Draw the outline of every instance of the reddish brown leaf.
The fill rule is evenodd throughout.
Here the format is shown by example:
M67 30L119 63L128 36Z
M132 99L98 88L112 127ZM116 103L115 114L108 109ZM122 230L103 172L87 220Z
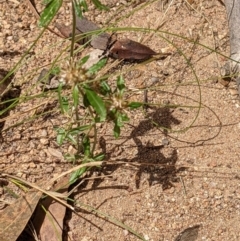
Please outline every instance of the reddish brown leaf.
M66 207L52 199L50 196L48 196L40 202L36 210L35 215L33 220L33 224L35 228L36 232L40 238L41 241L57 241L62 240L62 238L63 222L66 210ZM56 185L55 189L60 189L56 192L61 193L67 193L69 177L65 177ZM64 186L66 188L61 188Z
M114 42L109 51L110 56L120 59L129 59L142 60L150 58L152 56L158 54L150 48L140 43L127 39L124 40L118 40Z

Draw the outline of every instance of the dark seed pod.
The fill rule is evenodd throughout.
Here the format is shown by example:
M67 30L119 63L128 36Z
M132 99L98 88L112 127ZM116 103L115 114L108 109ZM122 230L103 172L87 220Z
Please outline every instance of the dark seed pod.
M117 40L111 44L111 46L109 50L109 55L115 58L122 59L142 60L148 59L149 58L157 54L157 53L148 47L142 44L128 39L123 39L125 40Z

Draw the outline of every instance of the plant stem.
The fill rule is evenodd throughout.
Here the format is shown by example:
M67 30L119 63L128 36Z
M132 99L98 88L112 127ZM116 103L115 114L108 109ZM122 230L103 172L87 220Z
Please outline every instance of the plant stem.
M76 24L76 17L74 5L74 1L72 1L72 15L73 21L72 28L72 32L71 45L70 56L72 59L74 52L75 36Z

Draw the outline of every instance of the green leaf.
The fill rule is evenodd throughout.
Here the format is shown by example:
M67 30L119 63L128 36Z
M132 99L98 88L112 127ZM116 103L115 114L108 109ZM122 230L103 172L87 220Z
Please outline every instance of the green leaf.
M73 5L74 3L74 8L78 17L81 18L82 18L82 11L87 11L88 9L88 8L87 4L85 0L74 0Z
M101 89L101 93L104 95L109 94L112 92L110 87L106 81L101 81L100 85Z
M115 116L114 123L115 123L114 128L114 134L115 138L118 138L120 134L121 130L120 128L124 125L124 122L129 121L129 119L127 115L125 114L123 114L118 111L114 113L114 118Z
M120 136L120 128L115 122L114 128L113 132L114 130L114 137L117 138Z
M76 156L72 154L70 154L66 153L68 154L64 155L64 157L67 161L75 163L76 161Z
M125 114L121 114L122 122L128 122L129 120L128 116Z
M86 93L83 97L83 103L86 108L90 106L90 101L89 103Z
M73 95L73 103L75 108L77 108L77 107L79 103L79 90L78 85L75 85L73 88L72 97Z
M82 167L84 168L81 168L78 170L72 173L71 177L70 175L70 181L69 179L70 184L73 184L78 178L82 176L83 173L84 175L85 171L86 173L87 167Z
M105 157L106 156L102 153L101 153L97 155L93 158L94 160L95 161L102 161Z
M83 17L81 6L80 6L77 4L76 3L74 0L74 8L77 16L78 16L81 20Z
M106 117L107 113L106 108L104 102L101 97L97 95L97 93L88 88L84 87L86 95L87 98L89 102L98 115L99 115L100 119L101 122L106 120Z
M97 8L101 10L109 10L107 6L103 5L99 0L92 0L92 1Z
M79 0L79 4L82 6L85 11L88 11L88 7L86 1L84 0Z
M102 58L104 59L101 59L95 64L89 68L87 73L91 75L95 74L96 73L103 67L104 67L107 61L107 58Z
M68 113L69 109L69 103L67 98L66 97L62 97L62 104L61 108L62 108L64 113Z
M69 132L71 132L73 134L79 134L79 133L89 129L93 126L90 125L84 125L76 128L72 128Z
M59 66L57 66L53 67L50 71L50 73L54 75L58 75L60 72L61 71Z
M68 99L65 97L61 95L62 91L63 83L60 83L58 87L58 96L60 107L62 113L67 113L69 110L69 106Z
M79 63L77 64L81 66L87 62L90 56L91 55L88 55L84 57L78 62Z
M74 145L77 145L76 136L71 134L72 133L68 133L66 137L67 137L70 142Z
M57 143L58 145L62 145L64 140L65 140L66 134L66 133L65 129L61 128L60 128L56 130L57 132Z
M116 122L117 126L122 127L124 125L123 122L123 118L121 117L123 117L121 113L118 113L117 116Z
M61 112L64 113L68 113L69 109L69 103L67 98L63 96L64 97L60 97L59 101L60 99L60 104Z
M49 4L52 0L43 0L43 4L45 5Z
M143 103L139 102L132 102L128 104L128 107L132 108L130 109L135 109L140 107L143 106Z
M125 86L124 80L121 74L119 77L118 75L117 82L117 89L120 93L121 96L124 92L125 88Z
M84 151L84 155L88 157L89 157L91 153L90 148L90 140L88 136L84 136L82 143L83 145Z
M40 17L40 21L39 23L40 27L45 27L50 23L57 13L60 8L62 4L62 0L53 0L49 2L46 7L43 11Z

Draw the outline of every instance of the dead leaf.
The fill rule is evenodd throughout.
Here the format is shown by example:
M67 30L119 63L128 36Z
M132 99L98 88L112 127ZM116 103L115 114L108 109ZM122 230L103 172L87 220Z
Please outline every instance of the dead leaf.
M196 225L192 227L186 229L177 236L174 241L196 241L198 236L198 232L200 227L200 225Z
M33 220L33 224L38 235L41 241L57 241L62 240L63 221L65 216L66 208L66 206L64 206L50 197L48 196L40 202L36 210L35 215ZM65 177L56 185L55 189L62 188L57 192L62 194L67 193L69 177Z
M31 217L42 194L41 192L31 191L28 192L28 193L17 200L17 201L6 208L1 212L0 213L0 240L3 241L13 241L17 240L17 239L24 229L26 225Z
M152 56L157 54L157 53L147 46L132 40L128 39L124 39L122 40L118 40L114 41L114 42L109 50L109 53L112 57L120 59L125 59L142 60L150 58Z

